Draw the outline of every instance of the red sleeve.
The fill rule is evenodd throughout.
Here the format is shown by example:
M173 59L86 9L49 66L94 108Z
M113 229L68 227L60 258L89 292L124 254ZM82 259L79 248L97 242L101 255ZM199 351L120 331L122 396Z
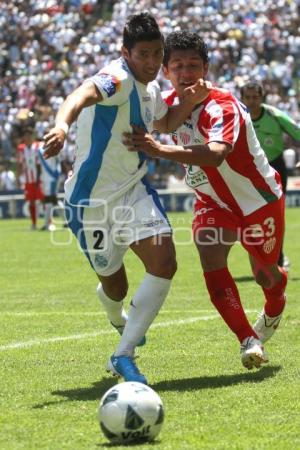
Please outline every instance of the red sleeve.
M238 109L234 102L234 101L227 100L222 102L214 101L210 101L200 115L198 123L199 130L205 138L205 143L214 142L222 142L227 143L233 146L237 139L239 134L241 117Z

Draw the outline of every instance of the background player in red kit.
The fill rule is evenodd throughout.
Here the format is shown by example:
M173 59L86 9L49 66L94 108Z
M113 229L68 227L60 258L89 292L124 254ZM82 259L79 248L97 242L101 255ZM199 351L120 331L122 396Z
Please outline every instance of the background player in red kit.
M199 79L203 79L203 100L196 107L189 118L174 133L175 146L162 145L141 129L135 127L135 133L125 135L124 139L129 149L135 151L141 148L152 157L160 157L184 163L186 170L186 183L195 190L197 199L193 224L194 240L198 250L208 291L212 302L224 320L240 341L242 363L247 368L259 367L268 361L263 345L272 335L279 324L285 304L286 273L278 268L277 261L282 242L284 227L284 198L278 174L269 164L256 136L247 109L233 95L221 89L204 89L207 84L204 80L208 70L208 57L206 45L197 34L182 31L172 33L166 38L164 61L164 74L171 82L174 88L166 97L168 105L180 103L183 90ZM264 309L253 327L249 323L242 306L237 287L228 269L227 260L230 249L236 240L240 240L249 255L255 280L262 288L265 299Z
M39 200L43 200L43 195L40 182L40 167L38 151L42 144L34 140L34 130L30 128L25 128L23 135L23 142L19 145L17 150L18 172L19 176L22 174L25 180L24 189L25 198L29 203L29 210L32 223L31 227L32 231L36 229L37 214L36 201Z

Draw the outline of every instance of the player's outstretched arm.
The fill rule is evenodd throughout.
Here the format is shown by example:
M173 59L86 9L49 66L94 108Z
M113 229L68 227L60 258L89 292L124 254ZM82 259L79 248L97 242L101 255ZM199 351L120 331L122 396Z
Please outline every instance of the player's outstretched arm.
M43 155L45 159L57 155L63 147L70 125L76 120L83 108L93 105L102 101L104 99L93 82L87 81L69 95L61 106L56 116L55 125L44 137L44 153Z
M133 125L133 134L125 133L123 140L129 151L143 151L148 155L155 158L163 158L185 164L212 167L217 167L221 164L232 149L230 144L223 142L212 142L208 144L200 145L189 145L185 146L171 145L163 145L154 139L151 134L147 133L141 128Z
M167 114L161 119L154 122L154 128L163 133L170 133L176 130L189 116L197 104L199 104L206 99L210 92L213 88L211 82L200 79L193 85L189 86L184 90L184 94L179 104L171 107L169 107Z

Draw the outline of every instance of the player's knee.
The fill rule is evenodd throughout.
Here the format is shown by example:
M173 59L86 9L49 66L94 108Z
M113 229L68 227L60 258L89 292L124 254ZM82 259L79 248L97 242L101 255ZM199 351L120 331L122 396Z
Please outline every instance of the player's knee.
M255 275L255 280L257 284L263 288L265 288L267 289L272 287L272 280L267 274L262 271L258 271Z
M168 257L170 258L166 258L155 261L156 262L151 265L152 266L147 268L147 271L155 276L162 278L171 279L173 278L177 270L177 262L175 257Z
M177 270L177 262L175 257L170 259L168 263L165 268L165 271L164 278L171 279L173 278Z

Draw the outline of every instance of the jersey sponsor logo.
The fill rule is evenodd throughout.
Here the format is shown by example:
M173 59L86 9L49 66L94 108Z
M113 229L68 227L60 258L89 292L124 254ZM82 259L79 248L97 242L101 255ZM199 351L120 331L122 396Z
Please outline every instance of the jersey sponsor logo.
M149 102L151 100L150 96L144 96L143 98L142 96L142 101L145 102Z
M270 254L273 250L275 246L276 242L276 238L274 237L272 237L265 242L263 246L263 250L266 254Z
M194 189L199 186L202 185L207 184L209 183L208 178L206 174L202 169L197 166L193 166L189 165L191 166L185 166L186 168L186 175L185 179L188 186Z
M154 227L164 223L165 222L161 219L158 219L147 223L143 221L142 224L143 222L143 227Z
M120 88L121 84L121 81L116 77L110 74L103 73L99 73L98 75L102 89L107 93L108 97L110 97L116 93Z

